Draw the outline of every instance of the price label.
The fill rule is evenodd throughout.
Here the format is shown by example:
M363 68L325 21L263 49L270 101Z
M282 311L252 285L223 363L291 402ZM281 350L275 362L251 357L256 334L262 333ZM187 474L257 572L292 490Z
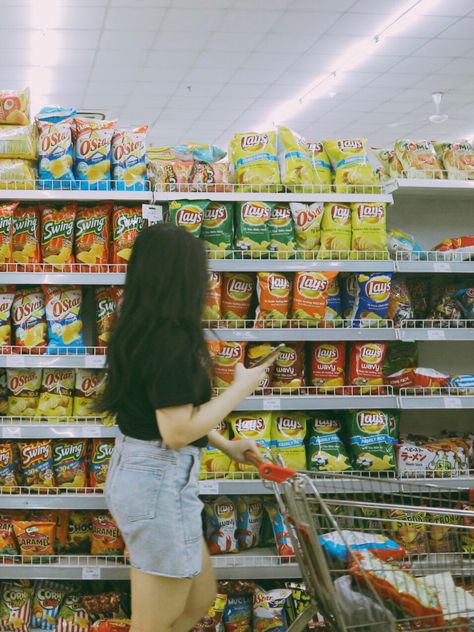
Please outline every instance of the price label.
M203 495L214 495L219 493L219 488L217 480L210 480L206 481L199 481L199 493Z
M436 329L428 329L427 332L427 339L430 340L445 340L446 336L445 332L444 330Z
M435 272L451 272L451 266L449 262L434 262L433 264L433 268Z
M457 409L462 408L462 401L460 397L444 397L444 407L447 408L455 408Z
M263 410L267 411L280 410L281 410L281 399L279 398L264 398L263 401Z
M144 219L148 220L149 224L154 224L158 223L163 222L163 208L161 205L157 205L143 204L142 207L142 215Z
M83 567L82 570L82 579L85 580L97 580L101 578L101 569L98 567Z
M97 355L89 355L84 358L84 364L85 368L104 368L105 364L105 356Z

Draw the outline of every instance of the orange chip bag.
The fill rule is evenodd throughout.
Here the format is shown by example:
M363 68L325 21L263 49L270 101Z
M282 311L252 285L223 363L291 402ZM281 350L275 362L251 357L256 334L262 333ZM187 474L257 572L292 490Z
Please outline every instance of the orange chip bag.
M282 392L290 392L303 386L304 384L304 342L295 342L293 343L288 343L281 349L277 358L274 364L274 370L272 380L272 387L278 387L282 389Z
M28 271L41 271L41 268L34 264L39 264L41 260L40 245L40 217L39 213L41 207L30 206L32 207L22 207L15 209L13 214L12 229L12 258L13 262L19 264L20 269Z
M74 225L77 208L77 203L70 203L65 205L60 209L48 207L43 209L41 213L41 256L44 263L51 264L53 269L55 268L67 272L71 271L71 267L64 267L65 265L74 263L73 247L74 233Z
M17 469L17 462L15 446L13 443L5 442L0 444L0 488L8 488L11 490L19 485L19 477Z
M126 265L129 261L134 243L138 235L146 225L146 221L143 217L141 207L128 207L116 205L112 213L111 221L112 227L112 253L111 263Z
M259 272L257 275L258 282L257 287L258 300L259 302L256 313L256 327L271 327L276 325L278 327L286 326L290 304L291 283L287 276L282 273L268 272Z
M124 543L119 530L115 522L109 513L104 512L93 515L92 520L91 555L108 556L119 556L123 554L124 548Z
M12 203L0 203L0 268L5 270L6 266L1 264L8 264L12 262L12 235L13 215L19 204L17 201Z
M25 350L34 348L40 353L44 352L47 342L47 328L45 314L45 303L43 293L39 287L29 288L18 288L12 305L12 320L15 336L15 345Z
M54 555L55 533L56 526L55 522L41 522L25 520L13 520L13 530L20 549L21 554L25 557L33 559L38 556L49 556Z
M50 440L36 440L38 441L18 442L19 458L23 476L24 484L29 487L36 489L41 489L54 486L52 443Z
M221 272L210 272L208 276L208 283L202 317L203 321L216 321L220 320L221 316L222 282Z
M317 326L323 320L325 316L329 287L331 283L336 276L337 272L329 272L310 271L306 272L296 272L294 278L293 295L292 318L299 320L301 325L308 326Z
M113 202L103 202L91 207L79 207L76 218L75 229L75 254L77 262L93 267L87 270L97 272L106 272L109 256L110 217L113 207Z
M89 467L90 487L101 488L104 487L111 458L113 453L114 445L114 439L93 439L91 443L91 447L89 459Z
M311 343L311 383L323 392L337 392L336 387L344 386L345 382L345 342L339 342L337 343Z
M86 487L87 481L86 454L87 441L83 439L77 439L75 440L59 440L54 442L53 447L53 464L56 482L57 487L80 488Z
M349 377L349 384L356 386L381 386L384 382L382 370L383 361L388 343L370 342L353 343L350 352ZM361 389L361 392L367 391L370 389Z
M106 347L110 339L117 315L116 287L98 287L95 289L96 309L96 346L101 347Z
M244 364L246 342L220 342L218 351L214 356L214 363L213 386L219 388L227 388L233 382L234 376L235 368L238 363Z
M16 543L14 538L13 525L14 514L9 511L2 510L0 513L0 555L16 555L18 552Z
M29 632L30 628L31 610L31 604L33 597L33 590L28 581L17 581L3 584L1 593L0 606L0 630L7 632Z
M245 319L248 319L253 294L255 287L255 283L254 276L250 274L229 272L223 274L222 293L222 319L232 321L228 324L232 327L245 327Z
M10 347L12 343L11 336L12 332L11 321L11 309L15 295L15 291L14 286L0 286L0 347Z

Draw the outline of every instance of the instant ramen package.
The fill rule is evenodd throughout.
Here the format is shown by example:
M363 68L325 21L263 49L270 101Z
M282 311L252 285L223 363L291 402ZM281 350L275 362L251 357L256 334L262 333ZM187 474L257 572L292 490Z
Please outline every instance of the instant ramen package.
M363 471L382 471L395 469L395 454L394 445L389 433L389 416L386 411L378 410L363 410L359 411L353 411L349 414L347 431L351 448L352 461L354 468Z
M68 348L73 348L77 349L84 346L83 333L83 325L81 312L82 302L82 289L78 286L45 286L44 291L49 340L48 345L48 353L55 354L61 349Z
M30 417L34 415L37 407L42 378L42 369L26 368L13 369L7 369L8 408L7 411L9 416L21 416Z
M213 479L218 476L224 476L230 469L231 460L228 455L209 444L201 450L201 461L200 478L211 478ZM224 419L216 426L215 430L226 439L229 439L230 434L228 425Z
M277 142L278 146L278 153L281 181L290 191L299 192L312 192L312 185L316 183L316 177L315 173L305 139L295 132L284 126L278 126L277 129L278 138Z
M46 207L41 210L41 237L40 244L42 261L61 271L66 272L71 271L70 264L75 262L73 250L74 234L74 227L77 209L77 203L69 203L60 208Z
M270 241L269 249L271 258L280 259L289 259L294 258L296 249L294 223L289 203L275 203L271 205L270 218L268 222Z
M351 247L351 209L349 205L336 203L325 203L321 226L321 244L318 255L318 259L327 259L336 258L347 259L350 253Z
M386 205L383 203L356 203L351 204L352 216L352 249L351 258L367 260L382 259L388 258L386 223Z
M441 160L447 175L447 179L474 179L474 148L472 144L465 140L454 142L434 142L433 145L438 156Z
M286 326L290 305L291 283L288 277L284 273L270 272L257 272L257 288L258 304L256 312L256 327L270 327L275 326L279 327Z
M368 159L365 138L356 138L354 139L324 140L323 143L324 148L330 160L335 173L334 184L336 193L357 193L361 187L370 187L370 193L375 193L374 187L377 183L377 179L373 169Z
M217 202L209 202L203 211L202 225L201 230L201 238L203 241L209 257L213 259L221 259L227 257L232 248L233 240L233 218L234 216L233 203Z
M314 258L314 253L319 249L321 238L321 223L323 215L323 206L319 203L306 204L302 203L290 203L290 207L294 222L296 244L298 252L301 253L303 259L310 259Z
M317 413L309 428L309 439L307 451L308 457L308 468L312 471L344 471L351 468L348 454L345 446L341 438L342 432L342 424L339 415L330 411Z
M12 307L12 322L14 330L15 345L26 351L35 348L40 353L44 352L47 342L47 330L45 310L45 303L43 293L39 287L28 288L28 287L17 289Z
M235 439L251 439L255 440L259 449L262 454L271 447L271 438L272 416L271 412L258 412L254 413L232 413L227 419L232 429L233 434ZM236 472L255 472L255 467L250 465L241 464L233 461L231 464L231 471Z
M294 276L293 287L292 314L292 318L298 320L300 326L309 327L317 327L325 316L328 297L329 286L338 273L334 272L317 272L310 271L306 272L296 272Z
M42 109L36 116L36 121L39 134L39 161L38 166L40 187L48 189L73 189L77 186L73 170L73 151L72 132L75 110L52 107Z
M205 538L211 555L226 553L234 553L238 552L236 536L237 520L237 513L235 503L230 497L224 496L219 497L206 500L204 504L205 526Z
M109 190L111 186L111 147L116 121L104 121L75 117L73 126L74 148L74 171L79 184L79 188L86 190Z
M272 451L283 459L284 465L289 468L299 470L305 470L306 466L305 439L308 419L306 414L302 412L285 413L279 412L272 415L271 435Z
M146 135L148 130L148 126L144 126L136 128L116 130L112 138L112 162L114 186L116 190L122 190L141 191L145 190L147 186L146 179Z
M171 220L173 224L184 229L195 237L200 237L204 215L204 211L208 204L208 202L204 200L194 200L190 201L186 200L173 200L169 206Z
M398 139L395 143L395 153L403 168L405 177L409 178L428 179L443 179L442 166L437 156L434 148L431 142L427 140L423 140L415 141L407 139Z
M30 91L28 87L23 90L0 90L0 125L28 125L30 116Z
M53 368L43 368L42 382L38 404L35 415L37 416L56 417L72 416L73 393L75 378L75 370L64 368L59 369Z
M261 497L250 495L252 496L239 496L237 499L237 527L236 534L239 550L247 550L258 546L260 539L260 533L264 514L263 501Z
M243 258L260 258L268 256L270 241L270 235L269 222L271 215L271 205L264 202L256 201L258 202L242 202L237 204L236 209L236 229L235 244L236 250L241 251Z
M279 190L280 178L277 150L277 137L276 132L271 131L264 133L251 132L235 134L229 144L229 159L235 182L239 185L239 190L249 192L253 190L275 192Z
M330 161L322 142L315 141L307 142L307 147L310 157L315 175L316 191L322 193L326 193L331 191L332 179L332 171Z

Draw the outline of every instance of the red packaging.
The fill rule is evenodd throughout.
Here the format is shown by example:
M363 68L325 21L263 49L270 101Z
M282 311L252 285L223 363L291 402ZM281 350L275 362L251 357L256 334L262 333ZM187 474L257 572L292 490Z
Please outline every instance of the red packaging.
M349 384L352 386L380 386L384 384L382 369L383 360L386 352L387 343L371 342L353 343L350 350L349 373ZM362 391L369 392L369 389L361 389Z
M106 347L110 339L117 315L117 287L99 287L95 289L96 307L96 346L101 347Z
M110 217L113 207L113 202L104 202L92 207L80 207L77 213L75 227L75 254L77 262L84 264L84 271L99 272L107 272L107 266L109 258Z
M311 383L323 392L337 392L337 387L342 387L345 383L345 363L346 355L344 342L337 343L311 343Z
M71 203L65 205L59 209L48 207L43 209L41 213L41 256L44 263L51 264L50 268L54 270L55 268L64 272L70 272L72 269L70 265L74 263L73 247L74 235L74 225L77 208L77 203Z
M7 264L12 263L12 229L13 215L19 204L17 201L12 203L0 203L0 270L7 270Z
M304 342L295 342L293 343L288 343L281 349L277 358L274 364L274 370L272 380L272 387L276 387L281 388L282 392L289 392L296 390L304 385Z
M138 235L145 227L146 221L143 217L141 207L135 207L115 206L113 211L111 220L112 228L112 244L111 263L120 265L120 271L125 271L131 255L134 243Z
M401 388L412 388L416 389L431 388L438 388L447 386L450 377L433 369L427 368L406 368L386 377L386 382L398 391Z
M247 347L246 359L245 363L246 367L251 368L258 365L264 357L266 357L272 350L272 344L267 342L263 342L261 343L249 343ZM274 370L274 366L273 364L265 370L265 374L255 392L256 394L265 392L265 389L269 388L271 384Z
M32 272L37 271L41 271L41 266L37 265L41 262L40 241L40 212L43 207L35 206L16 208L13 214L12 229L12 258L13 262L19 264L19 269Z

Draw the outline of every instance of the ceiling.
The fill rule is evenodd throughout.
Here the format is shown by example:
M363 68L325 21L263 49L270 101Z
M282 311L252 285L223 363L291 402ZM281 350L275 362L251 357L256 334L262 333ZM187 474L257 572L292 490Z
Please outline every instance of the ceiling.
M0 89L31 86L34 108L49 102L104 111L123 125L151 124L150 140L159 145L186 141L213 142L225 146L233 132L253 130L278 105L290 99L317 76L331 70L335 59L364 37L371 36L407 0L0 0ZM367 59L345 75L330 95L313 100L286 123L309 138L367 136L372 145L385 145L398 136L441 138L474 136L474 0L444 0L436 3L397 36L384 39ZM415 122L395 129L387 126L394 121L425 117L432 111L431 92L445 91L442 107L450 116L466 119L437 125Z

